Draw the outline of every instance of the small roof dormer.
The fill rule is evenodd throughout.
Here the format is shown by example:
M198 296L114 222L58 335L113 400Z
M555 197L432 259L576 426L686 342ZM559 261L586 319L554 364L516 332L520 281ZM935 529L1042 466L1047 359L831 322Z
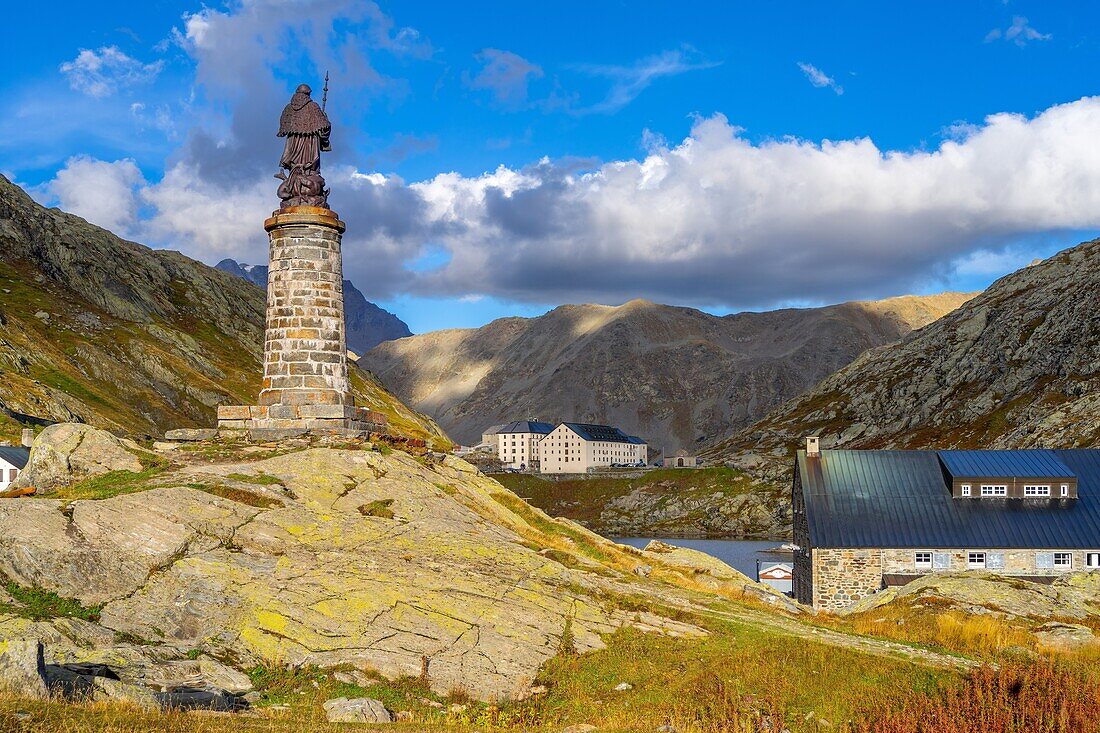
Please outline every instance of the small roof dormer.
M1078 494L1078 477L1057 456L1053 451L1037 449L1023 450L964 450L938 451L937 455L953 497L960 499L1000 499L1063 500L1076 499Z

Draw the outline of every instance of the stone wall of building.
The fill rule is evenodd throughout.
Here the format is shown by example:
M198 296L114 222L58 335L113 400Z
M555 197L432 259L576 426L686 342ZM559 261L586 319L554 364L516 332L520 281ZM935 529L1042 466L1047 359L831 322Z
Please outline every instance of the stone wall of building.
M818 610L838 610L880 590L883 584L882 553L879 549L848 549L812 548L811 561L813 565L812 591L813 595L813 607Z
M882 551L883 574L915 575L933 572L954 572L970 570L968 562L969 552L983 552L987 555L987 571L1010 575L1047 577L1077 570L1086 569L1088 552L1084 550L1064 550L1058 552L1070 552L1072 557L1071 566L1055 566L1041 567L1036 558L1040 553L1049 555L1055 550L1003 550L980 548L957 549L931 548L921 549L891 549ZM948 568L917 568L915 561L915 552L929 552L948 556L950 564ZM1003 567L991 567L989 562L990 556L995 553L1003 555ZM1100 545L1100 536L1096 540Z
M342 281L341 238L344 226L331 211L309 207L297 207L287 213L277 213L265 223L270 239L269 275L263 385L259 400L260 406L291 405L353 405L348 377Z

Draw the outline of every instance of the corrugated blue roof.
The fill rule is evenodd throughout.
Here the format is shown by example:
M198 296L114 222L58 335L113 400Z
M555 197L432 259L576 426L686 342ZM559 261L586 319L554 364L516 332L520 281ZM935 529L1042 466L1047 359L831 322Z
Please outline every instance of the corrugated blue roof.
M1100 549L1100 450L1047 451L1049 457L1078 478L1078 499L953 499L940 458L936 451L867 451L823 450L819 458L807 458L804 451L798 452L797 469L801 477L811 542L814 547L872 548Z
M629 437L618 428L606 425L574 423L568 422L564 424L581 437L586 440L604 442L611 442L630 443Z
M0 458L18 469L22 470L26 465L29 459L29 449L24 447L4 446L0 446Z
M638 445L645 445L647 441L637 436L627 436L628 442Z
M550 423L535 421L516 421L505 424L495 431L497 434L518 433L523 433L548 434L553 430L554 426Z
M940 459L951 475L957 478L995 477L1042 478L1072 478L1076 475L1050 450L955 450L938 452Z

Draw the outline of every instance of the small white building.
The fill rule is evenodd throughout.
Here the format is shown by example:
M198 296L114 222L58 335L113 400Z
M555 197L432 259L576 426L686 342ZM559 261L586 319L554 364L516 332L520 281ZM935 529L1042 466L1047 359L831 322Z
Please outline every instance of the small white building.
M758 563L757 580L772 587L781 593L790 594L793 589L793 564L785 562L762 564Z
M29 449L24 447L0 446L0 491L6 490L25 467L29 459Z
M496 455L504 467L519 470L528 470L532 468L532 463L539 458L538 445L554 428L550 423L535 421L516 421L497 427L488 442L496 448Z
M576 423L560 423L539 444L540 473L587 473L590 469L615 465L646 464L648 447L644 440L634 436L629 436L613 426Z
M663 467L668 468L694 468L698 466L698 457L689 454L684 450L679 450L672 456L667 457L663 459Z

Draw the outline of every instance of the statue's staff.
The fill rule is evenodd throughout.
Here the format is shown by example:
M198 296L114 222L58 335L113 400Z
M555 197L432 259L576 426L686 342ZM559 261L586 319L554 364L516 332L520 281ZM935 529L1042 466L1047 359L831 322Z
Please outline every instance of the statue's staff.
M329 81L329 73L326 69L326 73L324 82L322 102L321 108L324 112L326 107L327 101L328 87Z

